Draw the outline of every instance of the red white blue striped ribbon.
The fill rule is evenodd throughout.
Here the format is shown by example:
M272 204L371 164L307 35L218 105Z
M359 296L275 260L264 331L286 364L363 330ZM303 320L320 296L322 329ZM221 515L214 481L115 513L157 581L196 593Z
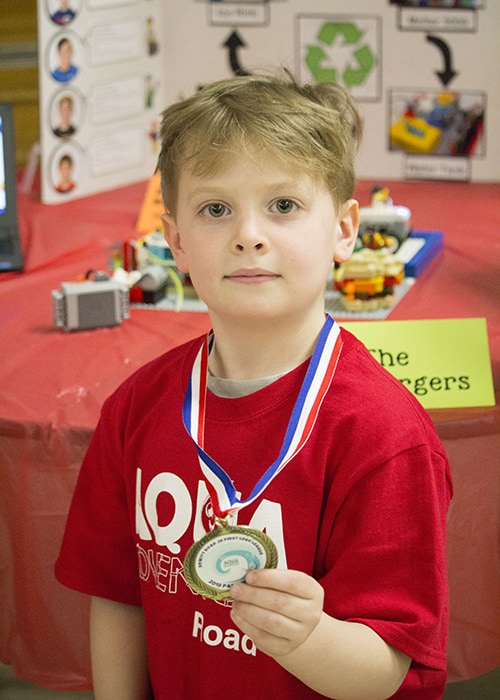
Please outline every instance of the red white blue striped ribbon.
M290 418L281 450L277 458L260 478L247 498L240 500L233 482L223 468L204 451L204 434L208 364L209 353L213 342L213 335L209 334L199 351L194 362L183 405L183 421L186 429L196 445L201 469L205 478L215 514L219 518L224 518L231 512L242 508L257 499L269 484L305 445L313 429L319 410L333 378L342 346L342 341L339 327L331 317L327 316L310 361L308 369Z

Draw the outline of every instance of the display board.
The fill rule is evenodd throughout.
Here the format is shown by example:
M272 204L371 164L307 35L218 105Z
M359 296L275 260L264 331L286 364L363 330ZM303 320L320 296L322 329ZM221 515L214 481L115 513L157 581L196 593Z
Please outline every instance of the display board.
M500 143L496 136L500 99L500 84L491 77L500 57L497 29L500 24L500 3L491 0L351 0L348 4L333 0L185 0L176 3L157 0L38 0L41 115L42 195L45 202L58 202L150 176L154 165L159 111L181 95L188 96L210 81L241 74L275 70L282 65L292 70L302 82L340 82L358 99L365 122L365 138L356 163L359 178L476 181L499 181Z
M158 112L165 103L162 4L159 0L38 0L42 199L48 203L56 203L148 178L152 173L156 159Z
M303 81L334 81L345 85L359 101L365 120L365 138L358 160L357 174L360 178L495 181L500 180L500 142L496 137L500 99L500 82L492 80L492 73L500 58L497 30L500 25L500 3L495 0L351 0L347 3L336 0L187 0L181 3L166 3L165 68L169 77L167 91L169 101L176 99L179 93L188 94L207 82L239 73L249 73L285 65Z

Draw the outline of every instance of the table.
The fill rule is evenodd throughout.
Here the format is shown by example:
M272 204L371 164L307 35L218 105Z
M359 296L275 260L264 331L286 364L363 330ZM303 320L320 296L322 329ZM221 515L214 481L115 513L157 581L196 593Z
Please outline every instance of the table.
M93 268L104 269L112 244L135 237L135 225L147 183L138 183L109 192L55 206L41 205L36 194L19 196L20 231L27 264L25 273L0 275L0 341L2 348L0 379L0 661L12 665L17 675L54 690L90 688L87 632L88 599L57 584L53 572L74 484L104 398L136 368L171 347L209 329L207 314L134 309L120 327L65 334L52 324L51 290ZM449 512L448 560L450 585L449 681L472 678L497 666L500 658L497 594L498 586L498 458L500 443L500 411L497 407L435 411L431 414L450 457L455 484L455 496ZM500 184L393 182L388 184L395 203L411 207L415 229L440 230L445 233L445 247L395 309L388 319L486 317L497 400L500 387L500 327L498 274L500 215ZM362 204L368 204L373 182L359 182L356 193Z

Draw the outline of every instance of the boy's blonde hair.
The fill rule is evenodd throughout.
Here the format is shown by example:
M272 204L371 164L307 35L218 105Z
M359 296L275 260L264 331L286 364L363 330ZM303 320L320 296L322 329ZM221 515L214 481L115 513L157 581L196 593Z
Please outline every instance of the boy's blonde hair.
M354 159L361 138L362 122L354 100L346 90L334 84L301 85L286 71L283 77L251 75L219 81L209 85L190 97L168 107L163 113L160 131L161 149L157 166L160 172L164 205L175 217L179 179L182 170L186 169L199 176L212 174L230 158L242 153L246 155L263 153L277 159L291 169L308 175L328 189L338 207L352 196L355 182Z

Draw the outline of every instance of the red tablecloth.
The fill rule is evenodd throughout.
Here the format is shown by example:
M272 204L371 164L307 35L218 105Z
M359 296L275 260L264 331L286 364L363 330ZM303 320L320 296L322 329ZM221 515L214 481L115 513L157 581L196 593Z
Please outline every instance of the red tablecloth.
M205 314L134 309L120 327L68 334L57 330L52 324L51 290L92 268L104 269L112 243L135 237L135 223L145 190L144 182L107 193L51 207L41 205L35 197L19 196L20 226L26 262L26 273L0 276L0 341L2 348L0 380L0 660L13 666L17 674L52 689L77 689L90 687L86 624L89 601L55 582L53 569L75 480L104 398L137 367L171 347L207 330L210 322ZM431 413L450 456L456 492L449 516L450 631L449 676L452 681L476 676L496 666L500 658L498 635L498 553L495 545L498 531L498 458L500 443L500 412L497 408L437 411ZM500 386L500 329L498 267L500 244L500 185L390 182L394 202L411 206L415 229L444 231L446 246L392 313L390 319L486 317L497 397ZM362 204L368 204L372 183L362 182L356 192Z

